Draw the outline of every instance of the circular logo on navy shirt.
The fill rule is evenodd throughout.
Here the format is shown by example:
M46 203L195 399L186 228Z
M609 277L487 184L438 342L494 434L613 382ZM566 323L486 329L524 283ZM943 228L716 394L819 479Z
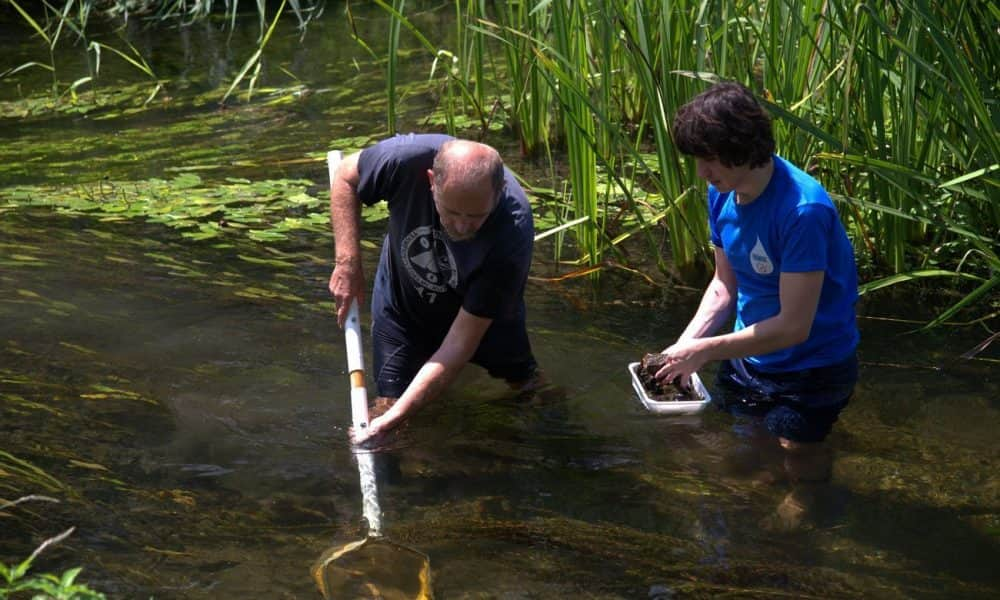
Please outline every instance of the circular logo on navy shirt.
M423 288L439 293L444 292L449 288L455 288L459 282L453 253L445 241L443 233L426 225L416 228L403 238L400 247L400 254L406 270L412 280L416 285L419 294Z

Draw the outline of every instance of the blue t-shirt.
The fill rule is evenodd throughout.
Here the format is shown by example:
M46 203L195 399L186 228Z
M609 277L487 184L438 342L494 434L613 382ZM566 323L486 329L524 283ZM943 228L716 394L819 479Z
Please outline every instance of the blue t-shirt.
M835 208L826 192L817 181L784 159L775 155L773 176L761 195L748 205L737 205L734 192L720 194L713 186L709 186L709 217L712 243L723 249L735 273L737 282L736 331L776 315L780 312L779 279L780 273L824 271L824 278L816 314L807 340L797 345L766 354L746 358L756 367L767 372L791 371L830 365L845 359L856 349L859 338L855 315L857 296L857 275L853 249Z
M438 134L407 134L387 139L363 151L358 162L360 200L367 206L386 199L389 210L389 224L373 295L385 303L388 315L406 326L439 339L444 337L461 307L471 314L500 321L523 322L525 317L523 295L531 260L534 234L532 215L526 195L509 170L505 169L505 189L493 211L472 240L451 241L442 228L433 200L427 173L440 146L452 137Z

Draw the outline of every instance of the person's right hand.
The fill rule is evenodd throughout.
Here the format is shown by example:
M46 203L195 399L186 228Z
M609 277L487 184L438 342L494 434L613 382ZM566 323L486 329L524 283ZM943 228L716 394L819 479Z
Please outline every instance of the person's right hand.
M654 374L654 378L662 385L675 382L684 389L691 389L691 375L699 369L707 362L706 349L706 338L682 338L666 349L662 353L666 358L665 365Z
M349 428L348 433L352 444L370 450L377 448L380 441L384 441L384 437L388 430L384 426L383 420L378 416L370 421L366 428L359 429L352 426Z
M328 288L335 302L338 326L343 328L352 301L357 300L360 305L364 300L364 293L365 281L360 258L352 258L348 259L338 259L329 280Z

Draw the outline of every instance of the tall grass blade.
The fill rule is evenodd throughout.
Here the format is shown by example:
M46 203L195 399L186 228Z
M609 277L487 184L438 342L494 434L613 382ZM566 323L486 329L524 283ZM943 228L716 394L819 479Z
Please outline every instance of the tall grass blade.
M243 81L250 69L254 67L262 57L263 52L275 29L279 19L285 8L287 0L282 0L275 16L265 34L262 38L257 49L244 65L227 90L220 101L220 104L224 104L237 86Z
M8 0L9 2L34 31L44 40L47 46L52 46L52 41L46 30L42 28L32 16L24 10L16 0Z

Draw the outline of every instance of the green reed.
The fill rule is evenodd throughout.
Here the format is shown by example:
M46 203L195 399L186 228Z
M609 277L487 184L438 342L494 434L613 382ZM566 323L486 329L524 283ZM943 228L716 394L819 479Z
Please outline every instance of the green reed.
M558 58L554 60L548 58L542 62L558 80L559 86L553 81L554 95L561 108L562 127L569 163L572 167L569 174L575 217L589 217L577 227L577 242L592 264L599 262L602 248L598 240L601 215L598 209L597 185L596 132L592 114L580 91L590 86L591 65L588 50L588 36L589 26L584 4L570 0L554 0L553 5L553 19L554 49Z
M52 77L51 94L56 100L68 94L75 103L78 89L87 84L93 83L99 74L102 50L118 56L153 81L153 88L146 98L145 106L163 89L165 82L157 77L146 60L127 39L123 41L127 51L105 43L87 40L88 25L93 14L108 18L137 18L192 21L207 19L222 9L232 31L242 3L237 0L216 1L207 0L67 0L59 4L46 0L28 3L23 0L0 0L11 5L24 24L37 34L45 44L49 57L48 62L33 60L0 72L0 81L27 69L40 68L49 71ZM219 101L223 104L243 81L248 81L247 98L249 99L261 73L263 53L286 6L290 6L301 27L305 27L322 6L314 0L284 0L268 24L267 3L261 0L253 0L253 5L260 23L260 36L257 49L245 63ZM88 74L77 78L62 89L56 62L57 49L66 31L73 32L87 52Z
M661 253L650 227L666 228L672 261L683 279L694 279L709 263L703 184L697 182L689 162L676 154L670 139L670 122L677 108L716 79L736 79L754 90L773 113L779 153L815 174L837 200L867 272L904 276L877 281L864 292L889 282L919 279L930 273L949 273L963 280L981 282L966 298L984 303L995 297L997 233L1000 227L996 101L1000 44L994 26L999 12L993 4L961 0L905 0L888 4L869 1L791 0L748 1L591 0L577 3L511 1L498 3L492 19L478 3L455 3L456 14L478 24L471 29L503 50L507 76L493 77L491 91L528 156L552 144L562 144L568 159L572 209L564 219L583 219L575 234L580 256L595 265L607 249L643 230L650 253ZM462 76L477 82L481 105L489 103L481 72L467 65L491 54L465 37Z
M263 0L248 0L244 2L237 0L77 0L84 4L90 5L109 15L127 18L134 17L146 17L158 20L172 20L195 21L207 19L214 14L222 12L232 28L242 8L249 4L257 16L262 38L267 28L267 3ZM301 27L305 27L322 7L322 3L316 0L288 0L288 4L292 9Z
M670 131L673 114L677 107L699 91L702 86L696 80L703 76L704 59L709 50L705 33L708 29L707 14L702 3L661 1L641 2L617 1L611 13L618 19L624 43L620 51L626 58L631 90L640 97L642 110L636 117L651 134L651 140L643 136L637 137L630 143L634 152L638 152L650 142L656 159L656 165L641 164L645 176L655 185L663 209L673 262L684 278L692 278L692 272L704 267L707 247L707 207L701 198L685 194L684 190L696 183L690 165L682 159L672 143Z
M568 201L559 193L547 200L559 224L574 220L578 259L595 266L626 241L641 239L663 274L693 281L710 265L703 184L696 179L690 162L677 155L670 138L670 122L677 108L716 79L736 79L752 88L773 113L779 152L820 179L838 203L870 284L864 291L945 271L972 285L967 296L980 304L996 302L996 264L1000 219L996 81L1000 80L1000 9L993 3L970 0L899 0L890 4L868 0L582 0L572 3L549 0L456 0L447 7L455 14L455 29L426 36L405 18L403 0L376 0L391 16L387 80L390 130L394 130L399 103L397 52L404 27L434 58L449 132L473 118L483 130L500 124L519 140L525 156L548 157L553 174L552 148L568 159ZM210 2L70 0L41 10L18 0L7 1L49 49L49 59L25 63L0 76L35 67L52 71L53 92L71 93L94 77L94 71L66 86L56 76L56 45L68 29L83 39L90 11L134 11L160 18L200 19L224 5ZM302 24L307 22L316 3L287 0ZM255 3L261 23L261 50L269 37L263 3ZM259 52L233 83L259 72ZM140 68L143 63L131 49L117 54ZM238 2L225 3L227 18L235 20ZM659 247L664 235L670 250ZM556 181L543 187L562 189Z
M509 126L520 140L523 155L531 157L549 156L553 107L552 90L539 65L539 58L534 49L538 41L522 32L529 32L533 35L542 35L550 29L551 14L544 10L535 10L526 2L507 2L497 9L497 23L484 22L484 26L491 27L486 35L496 35L501 41L507 73L506 88L498 93L506 99Z
M996 33L983 24L991 19L988 5L972 2L931 3L918 0L900 2L897 9L857 4L852 30L858 40L852 63L841 86L851 91L831 98L840 104L841 119L826 126L844 140L841 152L820 152L815 157L835 169L842 180L830 185L850 206L860 208L860 223L876 264L893 275L870 282L873 287L902 278L921 278L930 275L979 278L981 284L931 324L939 324L973 302L987 302L1000 282L996 268L1000 212L997 208L996 189L1000 184L994 175L1000 162L995 114L997 69L996 59L1000 54Z
M474 106L479 107L479 113L486 105L486 94L487 72L493 72L492 62L486 48L484 37L475 33L473 17L486 13L485 0L467 0L464 11L461 4L456 1L455 32L456 46L459 50L458 58L464 59L456 68L460 69L462 79L470 82L471 97L474 101Z
M386 79L388 106L387 122L389 133L396 133L397 80L399 40L401 20L393 17L389 24L387 53L388 57ZM392 11L401 15L405 8L405 0L393 0Z
M16 0L5 0L14 8L25 24L31 28L45 44L49 59L47 63L35 61L29 61L0 73L0 80L30 68L40 68L50 72L52 77L51 94L55 99L61 95L59 91L60 83L57 70L56 51L65 30L70 30L86 43L84 32L89 14L87 6L81 4L77 13L73 12L75 0L68 0L61 9L45 1L42 6L41 16L35 15L24 7L35 8L28 5L23 6ZM77 79L67 87L63 93L74 95L78 88L92 80L93 73L91 68L91 73Z
M247 101L252 97L253 89L261 71L264 50L272 36L288 1L282 0L280 5L268 28L263 31L256 50L245 63L221 98L220 103L224 104L236 88L250 75L247 92ZM261 4L261 18L263 19L265 15L263 4Z
M404 14L406 0L393 0L392 7L384 0L375 0L375 3L389 14L389 56L387 72L387 94L390 100L388 109L389 133L395 133L396 114L398 99L398 61L397 54L400 47L400 33L405 28L425 50L435 57L431 67L430 79L434 79L440 64L444 63L440 70L443 75L442 80L446 102L448 129L450 133L456 133L455 114L459 107L467 106L485 130L487 126L487 117L483 108L476 100L474 82L460 76L461 70L454 68L454 63L459 61L458 54L438 46L422 33ZM362 39L356 37L363 47L371 52L370 48Z

